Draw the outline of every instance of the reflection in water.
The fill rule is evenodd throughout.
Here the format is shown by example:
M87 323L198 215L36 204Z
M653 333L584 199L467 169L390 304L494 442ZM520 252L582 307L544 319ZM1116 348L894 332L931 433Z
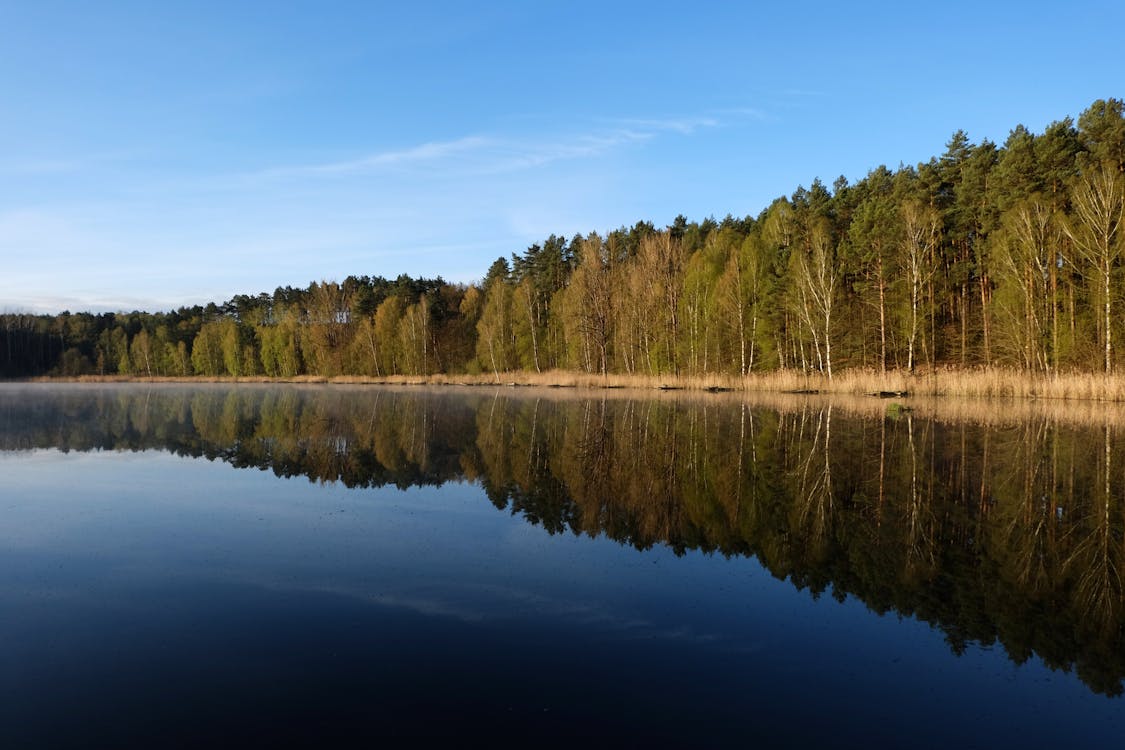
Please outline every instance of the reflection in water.
M493 504L553 533L603 535L623 544L754 556L774 574L815 595L856 596L875 612L913 616L940 627L955 653L972 643L1000 643L1017 663L1036 654L1055 669L1073 670L1095 692L1120 694L1125 673L1125 603L1123 599L1125 442L1116 424L1063 425L1051 414L1002 423L947 421L907 411L875 419L846 414L828 402L802 401L789 408L755 408L737 401L515 395L509 391L443 392L420 390L195 387L146 389L101 387L4 391L0 400L0 450L163 450L354 487L431 485L467 480L480 482Z

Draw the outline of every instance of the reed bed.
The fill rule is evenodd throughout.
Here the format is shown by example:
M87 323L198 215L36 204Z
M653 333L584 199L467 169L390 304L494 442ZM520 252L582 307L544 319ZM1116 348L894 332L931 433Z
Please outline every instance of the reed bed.
M611 388L653 390L722 391L803 394L811 393L894 397L985 398L1105 402L1125 402L1125 375L1105 375L1085 373L1035 374L999 368L940 368L926 372L845 370L831 378L819 373L804 373L794 370L780 370L743 376L719 374L688 375L598 374L558 370L539 372L517 371L475 374L402 375L379 377L350 375L329 377L310 375L282 378L259 376L236 377L82 376L74 378L37 378L41 382L77 382L100 383L114 382L267 383L321 383L344 384L507 386L570 388Z
M1020 427L1030 424L1065 425L1073 427L1101 427L1125 428L1125 403L1108 403L1100 401L994 398L989 399L927 396L891 399L873 398L864 395L829 393L810 395L763 392L742 392L719 395L728 397L731 403L741 403L751 408L762 408L783 413L812 412L825 413L830 406L833 415L878 419L931 421L950 425L965 424L994 428ZM715 397L700 393L696 398L708 397L714 401ZM685 393L680 398L691 397Z
M1125 376L1105 376L1077 373L1046 377L993 368L965 370L943 369L917 374L855 370L844 371L831 378L792 371L758 373L745 377L722 375L691 376L601 375L565 371L493 373L374 377L357 376L237 377L194 377L84 376L73 378L38 378L37 382L126 383L164 383L381 385L398 389L422 385L498 388L535 388L538 396L555 399L578 398L654 398L697 401L771 409L788 413L831 408L833 414L892 419L908 418L999 427L1040 423L1125 428Z

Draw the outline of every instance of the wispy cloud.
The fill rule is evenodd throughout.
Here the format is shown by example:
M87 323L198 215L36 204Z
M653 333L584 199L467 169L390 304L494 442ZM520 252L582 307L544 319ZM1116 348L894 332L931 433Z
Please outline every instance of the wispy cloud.
M391 172L414 172L440 170L463 175L495 174L541 167L557 161L591 158L604 154L616 147L649 139L654 134L625 129L598 134L586 134L544 139L472 136L446 141L424 143L410 148L367 154L352 159L323 163L273 167L238 176L233 182L240 185L264 183L296 179L328 179L371 176Z
M658 622L637 614L623 611L606 603L576 599L563 596L553 597L521 587L487 583L451 584L444 582L397 591L382 590L371 592L345 582L318 583L311 581L296 590L313 591L362 600L379 606L406 609L427 616L448 618L471 624L491 622L516 617L538 616L557 622L568 622L588 630L593 629L612 634L623 640L661 640L695 643L740 650L746 648L720 633L699 631L687 625ZM242 582L273 590L293 590L292 582L275 582L241 575ZM237 576L237 572L230 572L228 579Z
M764 121L769 120L772 116L766 111L758 108L748 107L732 107L716 110L717 114L725 116L729 118L736 118L741 120Z
M761 109L747 106L735 106L713 109L698 115L649 118L617 118L606 121L620 126L640 129L654 134L673 133L681 135L693 135L704 130L736 126L751 121L764 121L770 119L769 113Z
M349 159L319 163L275 166L236 176L234 184L248 184L295 179L363 177L393 171L430 170L438 168L468 175L494 174L538 168L560 161L597 158L617 149L650 141L666 134L692 135L701 130L721 126L722 120L712 116L668 118L618 118L603 120L606 126L583 132L559 133L531 136L501 135L471 135L444 141L431 141L408 147L365 154Z
M654 119L632 118L614 120L621 125L651 132L672 132L684 135L690 135L702 129L716 127L722 124L719 118L709 116L702 116L698 117L689 117Z
M823 97L828 95L828 92L821 90L794 88L786 88L788 89L783 89L781 93L786 96L804 98L804 97L813 98Z
M653 133L632 129L621 129L603 133L566 136L555 139L535 140L510 139L496 142L496 147L479 166L481 174L497 173L541 167L559 161L594 158L604 155L616 148L649 140L654 137Z
M462 154L479 151L489 146L493 140L478 136L468 136L454 140L441 142L429 142L405 149L380 152L361 156L353 159L325 163L271 168L250 175L263 179L296 177L339 176L369 172L392 166L419 164L444 160Z

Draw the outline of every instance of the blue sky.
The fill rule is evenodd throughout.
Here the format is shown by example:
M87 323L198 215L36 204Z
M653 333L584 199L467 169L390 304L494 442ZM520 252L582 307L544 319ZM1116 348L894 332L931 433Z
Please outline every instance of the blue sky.
M841 173L854 181L879 164L915 163L940 153L954 130L1001 142L1018 122L1038 132L1051 121L1078 114L1097 98L1125 97L1125 4L1110 2L777 3L539 2L476 3L0 2L0 311L165 309L354 274L436 276L467 282L480 278L494 258L520 251L550 234L603 231L645 219L665 226L680 212L691 218L757 215L771 200L819 177L828 185Z

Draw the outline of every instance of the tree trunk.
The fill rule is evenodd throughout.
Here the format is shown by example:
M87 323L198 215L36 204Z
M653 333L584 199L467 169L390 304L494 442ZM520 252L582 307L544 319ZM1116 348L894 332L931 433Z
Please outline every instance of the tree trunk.
M880 372L886 374L887 364L886 325L886 284L884 278L882 266L882 258L879 258L878 264L879 282L879 315L880 337Z
M1108 375L1112 373L1112 357L1111 298L1111 273L1112 269L1108 253L1107 252L1103 273L1104 288L1103 292L1105 296L1104 303L1105 343L1104 345L1105 357L1105 374Z

